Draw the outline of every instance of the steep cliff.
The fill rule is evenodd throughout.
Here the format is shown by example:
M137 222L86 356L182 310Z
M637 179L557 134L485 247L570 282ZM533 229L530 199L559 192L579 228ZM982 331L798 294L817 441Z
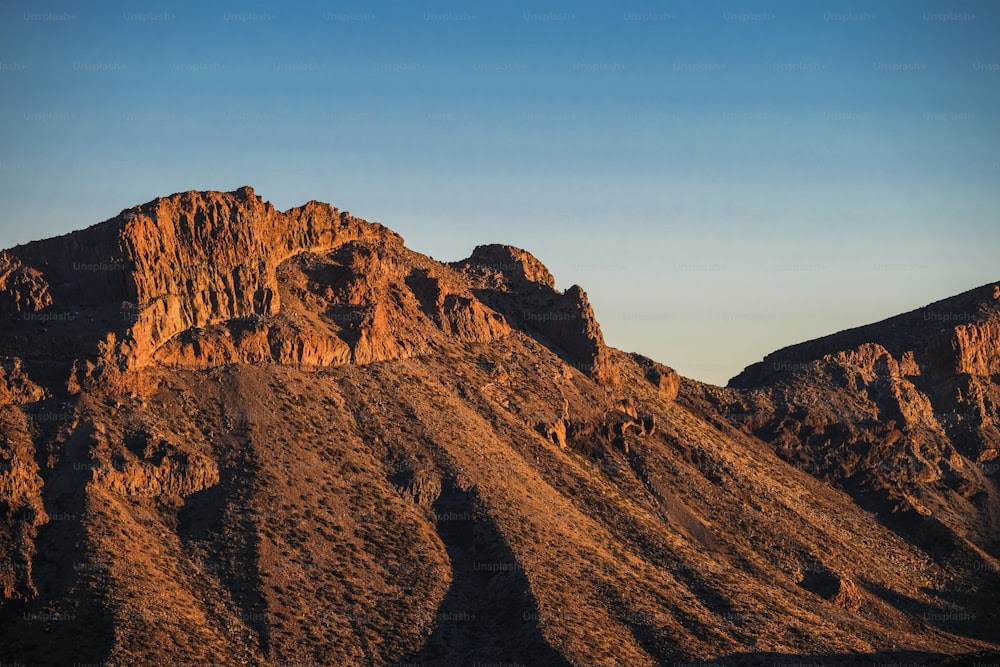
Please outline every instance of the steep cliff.
M317 201L281 213L246 186L232 193L186 192L126 210L109 221L77 233L12 249L9 254L30 267L19 269L43 276L53 293L48 307L79 310L100 301L108 305L126 303L129 316L111 331L116 334L115 360L123 368L142 368L161 345L183 331L239 318L274 315L281 309L276 273L280 263L303 252L327 252L348 242L368 240L402 244L400 237L379 225L370 224ZM24 278L2 290L2 294L18 295L24 292ZM45 299L43 289L40 296L21 296L21 301L34 302Z
M525 329L538 334L555 344L557 350L569 362L599 381L613 387L619 384L619 376L610 359L601 330L586 294L577 284L562 292L556 290L554 279L547 269L530 253L514 247L494 244L476 247L470 258L453 264L467 275L476 287L481 298Z

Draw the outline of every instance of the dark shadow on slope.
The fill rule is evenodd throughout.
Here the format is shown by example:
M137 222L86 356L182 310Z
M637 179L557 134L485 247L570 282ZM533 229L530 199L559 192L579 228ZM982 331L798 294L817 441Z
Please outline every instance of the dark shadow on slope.
M915 651L899 651L895 652L824 654L818 655L777 653L739 653L712 660L696 663L708 667L729 667L791 665L800 665L804 667L850 667L855 666L871 667L879 665L898 665L936 667L969 666L979 664L985 665L996 664L1000 653L970 653L958 655L949 655Z
M927 625L955 635L969 637L996 643L1000 637L1000 621L997 604L999 595L994 582L993 590L977 595L965 593L944 592L924 588L922 592L942 598L942 607L917 600L869 580L863 579L865 587L896 608L920 619ZM960 606L959 610L947 609L953 605Z
M431 278L427 269L415 269L405 278L405 282L420 305L421 311L429 318L435 321L440 320L440 314L437 305L437 299L440 293L440 288L435 279Z
M587 350L580 350L584 322L569 308L563 294L536 284L521 285L515 294L502 290L472 289L476 298L495 311L503 315L511 327L522 332L556 355L568 365L581 370L589 371L592 359L588 359Z
M115 639L114 617L105 595L107 570L106 564L86 559L87 534L83 524L86 510L86 486L91 474L89 468L79 466L83 459L80 448L89 433L85 424L64 444L65 454L57 468L47 469L45 460L53 447L61 422L35 419L37 430L33 435L35 454L43 479L42 500L50 522L39 526L35 543L35 553L31 563L32 578L39 594L31 601L0 600L0 662L18 664L47 664L104 663L110 655ZM49 401L35 406L41 412L52 412L57 408ZM0 565L16 568L27 568L27 563L9 562Z
M504 541L493 521L478 509L476 490L463 491L449 483L433 507L436 514L438 534L445 545L452 565L452 585L438 609L432 634L419 652L400 661L428 665L484 664L561 665L569 664L543 637L539 627L539 612L522 567Z
M626 627L634 640L645 652L660 664L681 665L683 654L674 635L666 628L656 614L637 612L620 603L612 603L612 613L617 620ZM597 584L606 600L620 600L620 592L611 583L604 582ZM687 627L693 627L698 623L695 619L688 616L686 612L682 611L674 616Z
M235 615L256 634L261 652L267 656L270 642L266 603L260 591L260 575L257 562L259 541L254 524L257 516L241 508L240 498L254 472L223 471L221 483L188 496L180 512L178 533L187 553L198 547L208 556L204 567L206 576L215 576L228 592L235 607ZM226 623L228 619L215 619L220 623Z
M966 615L975 615L970 620L975 628L969 635L1000 644L1000 580L995 576L983 576L977 583L978 592L974 594L962 591L940 591L924 588L923 591L942 599L949 604L955 605L967 610L973 610ZM953 620L959 622L943 626L954 633L953 625L961 625L962 613L958 613Z
M35 665L82 664L105 664L114 644L115 632L114 619L99 581L104 574L100 564L84 562L66 558L51 558L49 554L68 554L81 553L77 546L86 543L86 536L79 513L84 506L83 489L54 498L45 496L46 509L50 516L72 516L40 527L36 542L37 552L33 561L33 578L38 589L38 597L28 602L8 600L0 603L0 663ZM99 580L91 585L83 584L83 578Z

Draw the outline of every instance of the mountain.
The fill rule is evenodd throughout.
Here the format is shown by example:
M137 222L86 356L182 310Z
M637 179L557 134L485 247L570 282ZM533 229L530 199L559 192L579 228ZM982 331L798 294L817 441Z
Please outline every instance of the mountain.
M316 201L281 213L246 186L230 193L188 191L139 206L86 230L10 249L0 256L0 659L25 664L391 664L654 665L698 660L730 665L805 662L954 664L997 656L1000 646L997 480L1000 290L991 284L906 315L776 352L720 388L695 382L648 358L608 348L586 295L577 285L561 292L546 267L524 249L481 245L464 261L441 263L407 249L398 234Z

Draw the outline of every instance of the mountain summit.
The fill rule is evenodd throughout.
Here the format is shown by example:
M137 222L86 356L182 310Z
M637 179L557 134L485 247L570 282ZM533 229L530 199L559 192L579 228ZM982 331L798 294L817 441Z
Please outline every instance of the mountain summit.
M245 186L231 193L192 191L154 200L82 231L9 249L0 255L0 659L29 664L608 664L653 665L684 661L754 664L799 660L941 662L996 656L1000 648L997 464L1000 460L1000 287L988 285L908 314L778 351L719 388L684 378L662 363L607 347L585 292L576 285L561 292L544 264L524 250L504 245L479 245L466 260L445 264L411 251L397 233L316 201L281 213Z

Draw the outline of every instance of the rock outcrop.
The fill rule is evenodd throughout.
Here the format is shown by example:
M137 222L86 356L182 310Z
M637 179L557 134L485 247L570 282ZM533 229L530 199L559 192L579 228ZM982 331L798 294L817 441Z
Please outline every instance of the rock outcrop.
M30 267L25 267L17 257L4 252L0 254L0 313L6 313L25 316L31 313L36 313L49 306L52 302L48 284L40 272Z
M441 476L436 471L426 468L411 469L407 468L397 474L394 481L402 493L416 504L428 508L432 508L434 503L441 497L443 487Z
M565 449L567 445L568 421L561 417L550 423L541 423L535 428L545 437L560 448Z
M70 334L83 326L107 327L103 342L88 361L133 371L155 363L174 367L203 368L232 363L271 363L318 366L379 361L407 357L426 349L433 336L413 325L419 308L439 331L466 341L488 342L511 333L506 320L448 277L448 267L415 259L395 233L316 201L281 213L246 186L232 193L185 192L124 211L118 217L84 231L12 249L0 263L0 309L20 313L51 309L73 312L59 320L76 320L82 310L87 321L62 325ZM538 262L529 272L533 278L548 272ZM322 322L309 314L321 304ZM298 308L285 308L284 299L291 299Z
M567 448L567 440L571 426L571 422L568 402L564 397L560 416L551 421L544 421L537 424L536 429L539 433L561 449Z
M613 409L605 415L604 420L607 437L620 449L626 454L630 453L629 436L643 437L655 434L656 425L654 416L646 414L640 414L631 400L623 400Z
M1000 300L993 297L997 285L989 284L876 323L850 329L785 348L767 355L762 361L752 365L730 380L729 386L747 388L772 383L809 369L814 361L827 354L860 349L869 344L879 344L897 360L912 360L905 374L914 374L913 369L934 370L939 373L992 373L997 366L997 322L1000 317Z
M201 368L237 363L270 363L284 365L322 367L352 363L361 364L407 358L427 350L434 341L447 337L467 342L489 343L512 332L504 317L492 310L447 276L448 270L430 265L414 267L414 256L400 247L350 242L327 254L304 252L278 267L278 292L284 305L282 311L269 316L251 316L203 328L190 329L168 342L154 357L157 362L170 367Z
M0 358L0 406L7 405L19 405L38 401L45 397L45 391L38 385L31 381L24 371L22 360L18 358Z
M928 348L928 355L941 372L986 376L994 375L1000 373L1000 319L991 319L983 322L960 324L949 330L931 342Z
M1000 313L992 284L887 320L776 351L729 382L735 392L718 391L713 398L737 425L774 445L781 456L819 477L840 484L899 524L923 534L939 550L942 544L961 545L967 540L986 547L995 528L992 510L970 511L971 504L986 509L1000 502L992 477L995 473L1000 403L1000 389L995 380L1000 364ZM934 517L941 530L926 534L927 522L911 521L909 517Z
M172 456L165 456L158 462L136 460L124 462L120 464L97 465L92 468L92 482L111 492L122 496L141 497L173 496L184 497L213 486L219 482L219 472L215 462L202 456L182 453Z
M486 307L471 294L463 294L464 290L435 271L422 270L412 273L407 283L413 288L414 294L422 303L424 313L439 325L442 330L464 341L477 342L488 342L504 337L511 332L510 326L502 315Z
M680 375L673 369L642 355L633 353L629 355L639 366L643 371L645 379L656 388L661 396L666 400L671 401L677 398L680 390L681 382Z

